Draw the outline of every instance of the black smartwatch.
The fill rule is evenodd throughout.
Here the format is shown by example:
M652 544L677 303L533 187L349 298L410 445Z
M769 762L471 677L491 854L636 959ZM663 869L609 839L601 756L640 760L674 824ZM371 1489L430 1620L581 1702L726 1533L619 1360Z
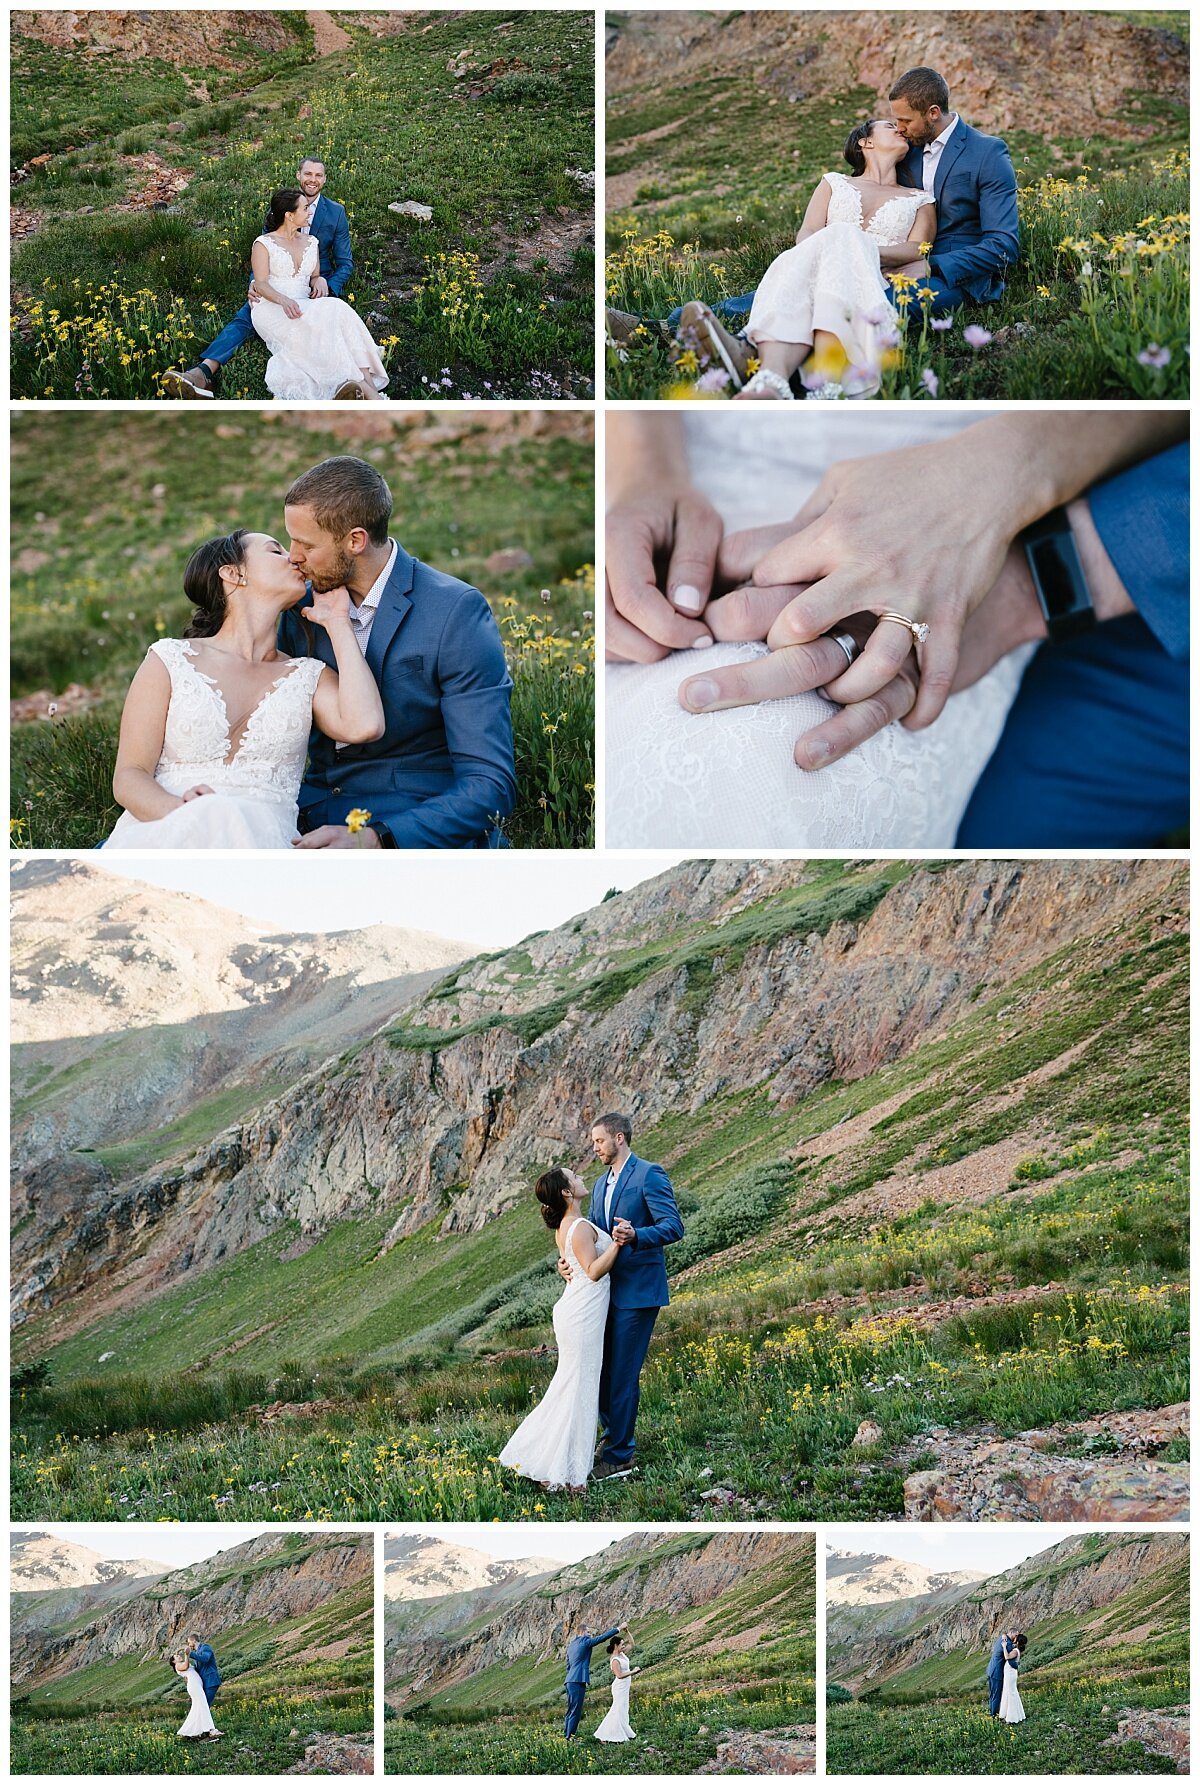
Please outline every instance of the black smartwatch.
M397 847L393 834L384 822L376 820L369 823L367 827L375 832L379 840L380 847L384 849L396 849Z
M1096 616L1065 507L1059 506L1023 531L1020 536L1050 640L1057 643L1079 636L1096 625Z

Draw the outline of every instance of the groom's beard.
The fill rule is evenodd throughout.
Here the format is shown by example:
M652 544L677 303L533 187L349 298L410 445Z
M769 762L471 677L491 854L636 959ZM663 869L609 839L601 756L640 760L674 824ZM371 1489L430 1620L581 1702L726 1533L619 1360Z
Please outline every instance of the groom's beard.
M355 556L345 552L336 560L333 568L320 574L312 573L310 579L313 590L317 593L326 593L341 586L350 586L356 563Z

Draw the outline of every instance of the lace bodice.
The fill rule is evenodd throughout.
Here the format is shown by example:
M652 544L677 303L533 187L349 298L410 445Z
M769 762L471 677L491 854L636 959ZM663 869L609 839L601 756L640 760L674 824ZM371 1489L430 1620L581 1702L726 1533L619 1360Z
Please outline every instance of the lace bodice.
M929 201L928 195L915 189L908 189L889 199L865 222L861 191L857 182L839 173L833 172L824 176L831 188L827 217L828 223L849 223L882 244L893 245L907 240L919 208Z
M280 244L264 233L256 239L267 247L269 262L269 277L272 287L282 295L297 300L310 297L310 280L319 268L319 244L315 237L309 236L297 270L292 254Z
M149 646L171 675L171 691L162 750L154 780L176 796L201 782L221 792L295 804L303 774L312 722L312 698L324 666L318 658L281 659L279 674L255 706L234 744L225 702L217 681L197 668L195 644L185 639L164 639Z
M616 1657L618 1666L618 1677L623 1679L629 1677L631 1672L631 1664L625 1655L621 1654Z
M573 1273L564 1293L597 1292L604 1294L609 1286L607 1276L595 1281L589 1277L575 1249L575 1236L580 1226L590 1226L599 1251L608 1245L610 1239L606 1232L584 1217L579 1217L568 1230L565 1243L565 1253L568 1262L572 1267Z

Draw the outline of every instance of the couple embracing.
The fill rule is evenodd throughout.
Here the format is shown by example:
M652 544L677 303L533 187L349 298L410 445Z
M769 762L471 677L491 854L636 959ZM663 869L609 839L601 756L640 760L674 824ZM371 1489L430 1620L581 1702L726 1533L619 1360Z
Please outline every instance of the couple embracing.
M935 69L919 68L903 73L887 94L890 115L867 119L851 130L842 154L851 172L827 172L810 199L794 245L771 262L752 298L730 300L712 309L693 301L680 314L681 339L691 340L726 373L741 400L791 400L797 372L811 397L869 396L878 390L884 355L898 344L905 319L927 313L934 328L949 328L951 313L970 299L990 303L1003 296L1006 271L1019 257L1019 225L1015 174L1005 142L975 130L951 109L947 82ZM743 338L726 327L749 308Z
M389 534L392 494L376 468L352 456L335 456L299 476L282 499L289 544L241 527L196 549L184 572L184 588L195 614L183 637L155 641L132 680L124 710L112 791L124 811L107 842L107 848L471 848L504 846L500 823L513 809L516 791L509 677L497 624L481 592L415 559Z
M221 1676L213 1648L198 1635L193 1634L187 1638L186 1647L172 1654L168 1664L175 1675L184 1680L189 1695L189 1709L187 1717L177 1733L186 1740L218 1740L222 1733L215 1725L211 1708L221 1684Z
M627 1115L601 1116L590 1131L594 1156L605 1169L589 1194L580 1175L559 1166L541 1175L535 1189L545 1223L553 1231L565 1287L552 1312L559 1364L545 1395L505 1445L499 1462L548 1488L583 1489L587 1483L626 1477L635 1472L635 1428L640 1395L640 1377L659 1309L669 1301L663 1248L683 1237L684 1228L669 1179L662 1167L631 1153L632 1125Z
M1000 1632L993 1642L987 1675L990 1713L993 1719L1012 1724L1025 1721L1025 1713L1019 1691L1019 1671L1027 1646L1027 1636L1023 1633L1009 1630Z

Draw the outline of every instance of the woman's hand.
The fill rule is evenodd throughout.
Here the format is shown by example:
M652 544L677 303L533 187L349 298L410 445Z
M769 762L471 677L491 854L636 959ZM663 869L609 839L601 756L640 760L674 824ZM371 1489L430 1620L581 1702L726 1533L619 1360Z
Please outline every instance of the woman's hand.
M617 500L606 519L605 656L610 661L655 662L677 649L711 645L711 634L700 618L712 592L716 559L723 529L721 519L708 499L692 488L646 490Z
M207 795L211 795L215 792L211 787L205 784L199 784L180 795L180 803L185 803Z
M302 317L303 311L298 301L289 297L285 297L280 300L285 316L291 319L298 319Z
M350 597L348 589L343 585L320 593L313 588L310 593L308 606L300 610L303 617L327 630L332 626L349 620L350 610Z

